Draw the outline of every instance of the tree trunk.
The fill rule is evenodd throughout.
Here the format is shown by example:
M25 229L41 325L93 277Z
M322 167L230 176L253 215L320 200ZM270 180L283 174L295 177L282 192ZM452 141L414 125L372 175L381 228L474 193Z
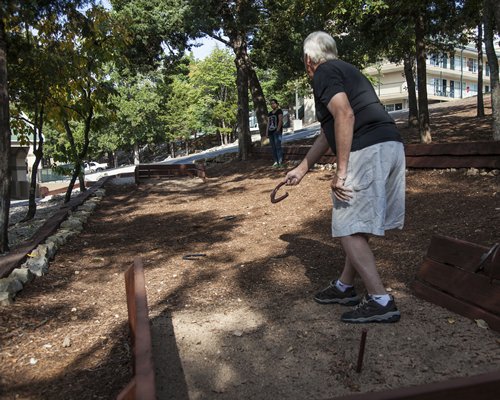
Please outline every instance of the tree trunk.
M484 117L485 115L484 109L483 90L483 53L482 46L483 42L482 27L482 23L479 23L478 26L477 49L478 53L478 85L477 108L477 117Z
M34 129L33 138L33 151L35 158L32 168L29 192L28 209L27 213L22 221L27 221L32 219L36 214L37 207L36 202L36 191L38 167L43 157L43 149L44 139L43 135L44 113L44 105L41 105L39 113L37 108L35 111Z
M414 78L414 56L409 55L404 58L404 71L407 84L409 113L408 114L408 127L418 127L418 111L416 91L416 86Z
M494 15L500 17L500 6L496 0L484 0L484 39L488 62L490 69L491 95L493 122L493 140L498 141L500 140L500 97L499 74L499 69L498 60L494 48L494 28L495 24ZM499 20L496 24L500 24Z
M249 74L247 64L245 60L246 56L246 43L243 35L240 35L232 40L232 46L235 53L235 63L237 71L237 77L236 81L238 98L237 102L238 106L237 117L237 134L239 142L238 148L239 150L239 160L248 160L251 147L251 139L249 125L249 97L248 90Z
M5 32L4 17L3 12L0 12L0 253L4 253L9 250L8 239L9 214L10 206L10 175L9 166L10 140L9 104L7 70L7 50Z
M134 165L139 165L140 163L139 152L139 148L138 143L134 143L133 151L134 157Z
M251 64L250 60L247 55L246 60L249 76L249 85L251 93L257 120L259 128L260 135L265 136L267 128L267 119L268 113L265 99L263 91L256 73Z
M425 29L423 15L419 14L416 19L415 27L416 41L417 71L418 100L419 118L419 129L421 142L426 144L432 141L430 126L429 112L428 109L427 86L426 79L426 63L425 34Z
M38 168L43 156L43 136L40 130L36 129L38 132L38 144L36 138L37 132L34 133L34 141L33 146L34 148L35 160L32 167L30 185L29 191L28 210L26 215L23 219L23 222L30 220L35 216L37 208L36 201L36 192L37 178Z

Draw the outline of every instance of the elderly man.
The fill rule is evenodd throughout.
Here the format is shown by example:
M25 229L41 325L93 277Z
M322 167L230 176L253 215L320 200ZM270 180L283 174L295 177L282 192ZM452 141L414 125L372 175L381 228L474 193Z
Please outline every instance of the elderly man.
M345 254L345 264L340 276L314 297L317 302L324 304L356 305L355 309L342 313L341 321L353 323L380 322L397 322L401 317L392 296L387 293L378 273L374 256L369 245L369 235L383 236L386 230L403 227L405 206L405 158L402 140L393 120L383 108L371 84L357 68L338 59L336 44L333 38L325 32L313 32L306 38L303 45L305 66L308 76L312 79L317 117L321 124L321 133L301 163L287 174L285 180L288 185L297 185L307 172L330 146L337 158L337 167L331 183L333 204L332 227L332 236L339 238ZM361 299L357 294L353 285L356 274L360 276L368 293Z

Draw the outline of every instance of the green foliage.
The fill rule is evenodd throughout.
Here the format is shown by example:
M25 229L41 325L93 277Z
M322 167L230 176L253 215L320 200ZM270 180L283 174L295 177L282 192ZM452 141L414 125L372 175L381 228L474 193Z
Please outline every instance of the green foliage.
M101 129L101 134L98 139L97 146L102 151L114 151L118 149L131 149L135 143L142 145L149 143L158 143L167 139L164 126L165 112L164 86L161 73L159 71L129 76L121 76L117 74L112 74L112 79L116 86L116 94L109 99L112 105L113 113L108 109L104 120L108 122L107 126Z
M237 93L235 84L236 78L236 68L234 62L234 56L227 50L215 49L205 60L192 64L191 71L189 77L191 83L199 92L198 96L199 116L201 124L200 129L207 133L214 133L219 132L225 134L230 134L236 121L237 105Z
M113 11L121 26L126 26L130 40L129 46L123 51L129 63L126 65L135 71L147 72L156 70L162 63L168 64L179 60L183 56L188 38L188 34L186 30L186 24L188 20L186 13L188 7L183 0L111 0Z

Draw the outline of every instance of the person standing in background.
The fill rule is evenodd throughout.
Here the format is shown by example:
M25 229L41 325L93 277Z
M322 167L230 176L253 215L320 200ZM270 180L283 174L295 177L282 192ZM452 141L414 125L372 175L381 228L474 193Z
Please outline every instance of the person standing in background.
M268 113L268 122L267 127L266 134L270 141L272 152L274 162L273 167L281 167L283 163L283 153L281 143L282 139L283 121L283 112L279 106L278 100L272 98L270 102L272 110Z

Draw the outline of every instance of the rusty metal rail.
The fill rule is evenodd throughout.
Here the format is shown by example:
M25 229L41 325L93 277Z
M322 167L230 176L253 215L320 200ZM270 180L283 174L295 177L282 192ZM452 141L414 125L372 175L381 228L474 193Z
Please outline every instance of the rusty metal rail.
M149 322L147 301L143 263L141 259L137 257L125 273L125 281L129 324L133 351L134 364L133 365L134 375L129 383L118 396L117 400L156 400L155 375L153 363L151 333Z

